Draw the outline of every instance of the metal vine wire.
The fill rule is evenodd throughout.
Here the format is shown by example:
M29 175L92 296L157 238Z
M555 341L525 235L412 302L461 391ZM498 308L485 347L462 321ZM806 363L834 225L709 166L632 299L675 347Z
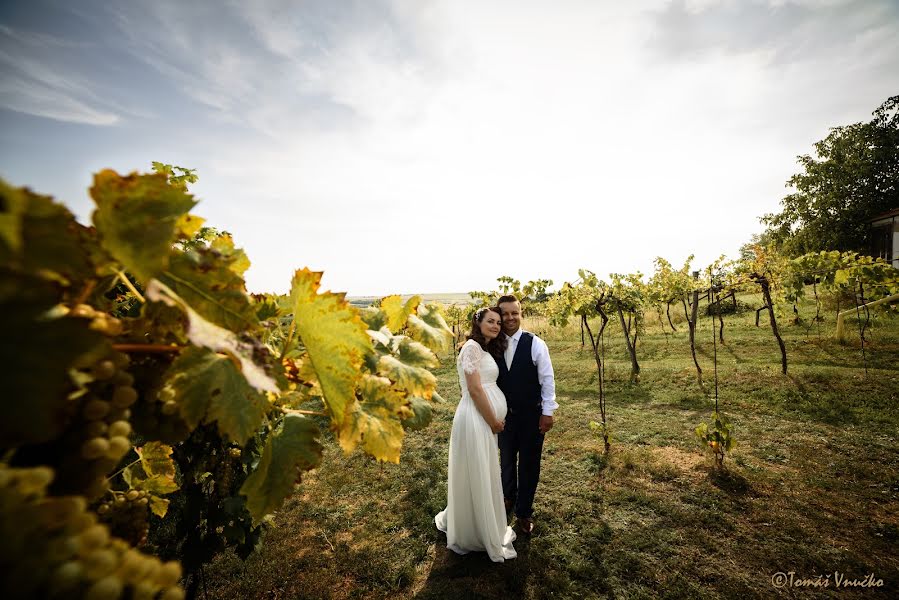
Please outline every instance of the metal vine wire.
M866 377L868 376L868 369L865 345L864 333L860 316L860 310L859 295L855 294L854 295L860 337L861 347L863 358L864 369ZM861 296L861 303L864 304L864 293L861 280L859 278L857 281L859 285L859 292Z

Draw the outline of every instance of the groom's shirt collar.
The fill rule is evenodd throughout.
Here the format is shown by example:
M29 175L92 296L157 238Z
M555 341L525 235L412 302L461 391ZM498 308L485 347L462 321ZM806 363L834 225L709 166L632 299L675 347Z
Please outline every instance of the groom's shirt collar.
M514 339L516 343L519 341L523 331L520 327L514 334L510 336L506 334L505 333L507 339L512 340Z

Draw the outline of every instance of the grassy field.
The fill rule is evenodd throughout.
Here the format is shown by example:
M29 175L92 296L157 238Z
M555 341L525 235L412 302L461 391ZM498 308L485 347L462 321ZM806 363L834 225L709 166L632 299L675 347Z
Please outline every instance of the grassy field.
M434 528L433 516L445 506L448 437L459 390L451 354L439 371L440 392L449 401L437 408L433 425L406 438L401 465L379 465L359 453L346 456L329 443L322 468L306 476L297 493L277 515L260 552L245 561L226 553L207 570L207 595L216 598L636 598L899 597L899 318L878 320L866 338L867 376L857 333L845 346L833 341L833 311L822 325L811 322L812 307L802 306L803 324L782 324L790 363L788 376L781 375L777 344L767 327L756 328L752 311L725 317L725 344L717 346L720 406L736 428L737 445L719 473L697 442L692 430L711 414L714 391L711 320L702 318L697 335L705 385L698 385L682 314L677 333L665 332L652 314L638 349L642 370L639 384L628 383L630 368L620 331L612 326L607 343L607 400L613 439L610 455L603 455L587 424L598 417L596 372L591 353L582 347L578 327L553 328L538 320L527 326L548 341L554 362L560 408L554 430L546 437L541 482L536 496L536 533L517 540L518 559L493 565L483 553L460 557L445 549L446 538ZM883 586L863 589L837 588L837 577L860 580L872 573ZM828 587L775 587L773 577L793 571L793 583L817 583Z

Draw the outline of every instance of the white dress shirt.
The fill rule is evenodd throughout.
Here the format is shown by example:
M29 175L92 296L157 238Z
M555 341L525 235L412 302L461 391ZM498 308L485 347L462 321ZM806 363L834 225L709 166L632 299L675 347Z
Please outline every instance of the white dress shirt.
M542 411L543 415L551 416L558 407L555 396L554 373L547 345L541 338L533 334L533 338L531 350L531 362L537 367L538 375L538 380L541 386ZM523 330L519 328L512 336L505 335L508 343L504 356L507 368L511 368L511 363Z

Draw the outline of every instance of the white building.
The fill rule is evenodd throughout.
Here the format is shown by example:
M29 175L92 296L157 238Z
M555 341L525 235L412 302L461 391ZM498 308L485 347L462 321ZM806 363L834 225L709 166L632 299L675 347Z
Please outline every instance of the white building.
M899 268L899 207L879 215L870 220L870 250L872 256L882 258L891 263L894 267Z

